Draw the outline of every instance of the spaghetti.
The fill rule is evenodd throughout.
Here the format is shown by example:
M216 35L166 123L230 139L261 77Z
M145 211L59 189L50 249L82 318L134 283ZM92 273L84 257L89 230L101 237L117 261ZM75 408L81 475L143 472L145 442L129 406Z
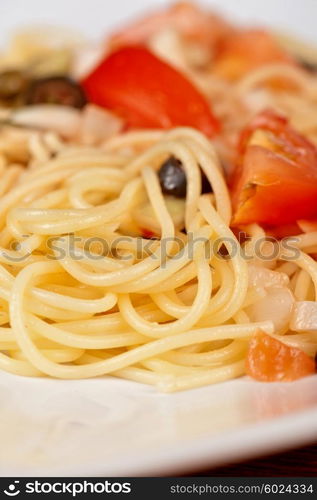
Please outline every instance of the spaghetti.
M298 324L301 304L316 304L317 278L317 229L302 232L291 247L284 248L282 240L269 241L269 230L257 223L243 224L246 242L230 228L233 207L222 164L232 160L232 148L238 134L263 103L286 112L300 131L312 140L316 140L316 77L295 66L279 63L264 65L249 71L234 83L220 76L187 64L187 72L212 102L216 96L220 104L214 108L223 124L223 135L212 141L193 127L176 127L169 130L136 130L112 133L97 144L88 144L77 135L71 140L57 129L46 130L5 123L0 134L0 368L15 375L72 379L110 375L152 385L165 392L188 389L227 380L245 374L249 341L261 332L291 348L298 349L313 357L317 349L317 327L311 331ZM186 175L186 199L182 200L163 194L157 172L169 158L177 158ZM282 94L264 83L282 78L291 82L290 89ZM202 195L202 175L209 181L210 191ZM302 105L312 108L304 119L300 109Z

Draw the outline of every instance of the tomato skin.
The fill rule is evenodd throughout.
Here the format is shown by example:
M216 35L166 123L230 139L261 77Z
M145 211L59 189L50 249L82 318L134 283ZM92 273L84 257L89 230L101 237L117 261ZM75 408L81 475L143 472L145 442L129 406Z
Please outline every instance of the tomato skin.
M287 382L295 380L315 373L315 361L300 349L288 346L266 334L259 332L251 339L247 356L246 365L246 373L256 380L266 382L275 382L280 381Z
M216 51L213 72L218 75L228 80L234 81L239 79L249 72L265 64L281 63L294 64L294 60L277 44L272 36L266 30L260 30L253 29L249 30L242 30L234 32L223 38L219 43Z
M240 158L234 177L232 185L232 199L234 208L233 225L237 226L256 222L268 226L278 226L284 224L291 224L300 219L309 219L317 216L317 150L314 145L290 127L286 119L267 111L260 114L242 134L239 148ZM249 142L257 130L268 132L268 137L271 142L271 148Z
M266 234L269 236L279 239L287 238L296 235L300 234L302 232L298 224L296 223L291 223L285 225L272 227L268 226L266 228Z
M311 218L317 215L317 169L316 176L302 176L298 166L289 161L279 157L273 153L258 146L249 146L244 158L244 169L233 198L236 209L233 218L233 225L243 225L255 222L262 224L275 226L292 223L299 219Z
M251 136L256 129L266 130L272 133L280 142L288 156L293 156L296 160L309 166L312 162L316 162L316 147L307 139L291 127L286 117L279 115L270 109L266 109L258 114L247 127L243 131L240 138L239 149L240 154L244 154Z
M146 239L151 239L157 237L157 235L152 231L146 228L142 228L140 229L142 237Z
M158 58L147 49L140 46L130 46L119 49L108 56L81 82L89 100L93 103L116 112L125 119L129 127L142 128L160 128L167 129L177 126L189 126L198 129L208 136L212 136L219 131L220 126L217 120L213 115L206 100L192 84L181 73Z

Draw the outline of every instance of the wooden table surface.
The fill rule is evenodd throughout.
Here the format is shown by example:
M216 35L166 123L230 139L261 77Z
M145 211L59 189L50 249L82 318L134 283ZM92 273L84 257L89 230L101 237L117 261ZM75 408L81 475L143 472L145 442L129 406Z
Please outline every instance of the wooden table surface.
M233 465L218 468L202 470L195 473L190 474L191 476L238 477L258 476L269 477L275 476L296 477L317 477L317 441L316 444L311 446L305 447L279 454L269 456Z

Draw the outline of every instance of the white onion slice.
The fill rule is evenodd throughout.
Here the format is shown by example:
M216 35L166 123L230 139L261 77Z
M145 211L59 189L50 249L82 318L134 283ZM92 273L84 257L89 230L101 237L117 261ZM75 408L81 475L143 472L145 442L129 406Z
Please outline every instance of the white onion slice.
M40 104L25 107L17 110L12 113L11 118L12 123L28 127L32 127L55 132L65 138L73 138L78 132L80 124L81 115L81 111L77 109L65 106L49 104Z
M106 140L117 134L123 129L124 121L109 111L89 103L82 112L78 136L78 141L86 145L94 145Z
M306 332L317 331L317 302L311 301L300 301L295 303L292 314L290 324L290 329L299 332Z
M183 42L181 37L179 33L173 29L169 28L165 28L156 33L150 38L149 42L149 46L152 51L158 56L174 66L184 71L188 70L188 66L185 54L185 50Z
M249 110L254 114L259 112L268 107L271 107L273 103L272 94L264 89L260 89L256 88L258 89L253 89L245 95L243 97L243 101Z
M269 320L273 322L275 328L275 332L279 332L283 331L290 321L291 316L294 303L294 298L292 293L287 287L282 287L280 288L270 288L267 292L266 298L265 297L246 309L246 311L252 321L259 322Z
M261 287L261 288L280 287L285 287L289 284L289 280L288 276L284 273L273 271L269 269L262 267L250 264L248 267L249 275L249 285L256 288Z

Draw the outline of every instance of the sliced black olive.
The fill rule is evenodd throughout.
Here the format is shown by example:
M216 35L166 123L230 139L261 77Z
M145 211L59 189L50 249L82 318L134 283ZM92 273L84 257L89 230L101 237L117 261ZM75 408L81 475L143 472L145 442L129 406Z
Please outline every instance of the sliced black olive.
M9 101L14 99L25 91L25 89L28 83L28 80L24 73L18 70L7 70L0 73L0 99L4 101Z
M182 198L186 197L187 187L186 175L183 169L182 164L179 160L172 156L162 164L158 173L159 178L161 187L164 194L168 194L177 197ZM212 192L212 189L208 180L204 173L201 170L202 180L202 193Z
M79 84L68 77L62 76L56 76L52 77L48 77L35 80L32 82L26 94L26 103L31 105L40 104L56 104L68 106L76 108L82 108L87 102L86 97L83 90Z

